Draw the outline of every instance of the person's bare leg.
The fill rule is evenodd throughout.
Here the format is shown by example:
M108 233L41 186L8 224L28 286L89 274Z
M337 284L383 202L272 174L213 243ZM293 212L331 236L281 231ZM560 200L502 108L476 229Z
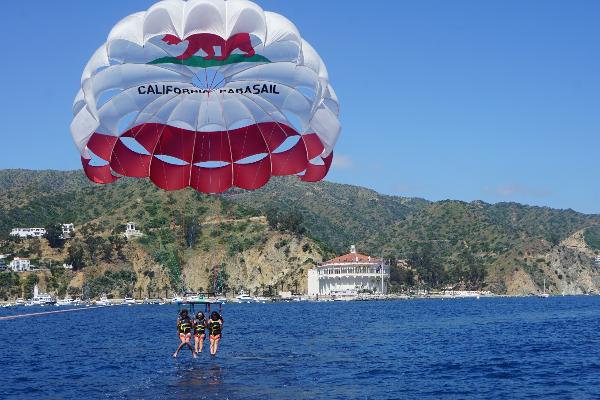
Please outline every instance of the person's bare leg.
M187 334L185 338L185 343L184 343L190 350L192 354L193 358L196 358L196 354L193 347L192 346L190 342L191 340L191 334Z
M197 354L202 352L203 349L204 335L199 335L201 336L195 336L195 349Z
M174 359L175 358L177 357L179 352L186 343L185 338L182 338L181 334L179 337L181 342L173 355Z
M218 350L220 340L220 336L219 338L215 340L214 349L214 354L215 356Z

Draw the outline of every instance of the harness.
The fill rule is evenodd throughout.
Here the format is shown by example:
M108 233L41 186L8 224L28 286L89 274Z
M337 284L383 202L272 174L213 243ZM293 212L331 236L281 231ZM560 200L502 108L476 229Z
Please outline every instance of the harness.
M179 320L178 325L178 329L179 333L187 334L188 333L191 331L192 324L189 318L187 318Z
M204 319L200 320L196 320L195 323L195 334L198 335L203 335L205 334L206 324L206 320Z
M222 334L221 333L221 324L220 320L215 321L211 319L209 323L209 330L210 334L214 336Z

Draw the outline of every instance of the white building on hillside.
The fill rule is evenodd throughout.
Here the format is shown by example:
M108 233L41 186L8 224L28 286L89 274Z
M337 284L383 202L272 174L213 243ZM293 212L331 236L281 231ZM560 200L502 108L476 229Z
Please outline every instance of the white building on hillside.
M143 236L143 234L141 231L137 230L136 224L133 222L128 222L126 226L126 228L125 235L128 240L132 238L135 238Z
M20 272L27 271L31 270L31 265L30 260L22 258L16 257L11 261L11 262L9 266L12 271L16 272Z
M308 271L308 293L310 296L325 295L331 295L337 293L341 293L358 292L366 290L381 294L387 294L387 284L390 274L390 265L381 259L357 253L354 244L349 253L325 262L315 268Z
M10 231L10 236L24 238L42 237L46 234L46 230L43 228L15 228Z
M596 256L596 257L594 262L595 266L600 267L600 255Z
M74 232L74 224L70 223L68 224L63 224L61 225L62 231L62 236L61 234L62 239L67 239L71 238Z

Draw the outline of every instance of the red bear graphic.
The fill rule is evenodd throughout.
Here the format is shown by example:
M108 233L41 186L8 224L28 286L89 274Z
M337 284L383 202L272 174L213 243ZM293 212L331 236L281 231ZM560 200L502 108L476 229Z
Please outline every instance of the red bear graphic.
M226 60L234 50L238 49L246 53L244 57L251 57L255 55L251 42L249 33L239 33L232 36L226 40L217 35L208 33L202 33L189 36L184 40L188 42L187 48L183 53L175 58L182 60L188 59L197 53L201 49L208 55L203 58L207 60L213 59L220 60ZM176 45L184 42L176 36L168 34L161 40L171 45ZM214 49L215 45L221 48L221 55L216 57Z

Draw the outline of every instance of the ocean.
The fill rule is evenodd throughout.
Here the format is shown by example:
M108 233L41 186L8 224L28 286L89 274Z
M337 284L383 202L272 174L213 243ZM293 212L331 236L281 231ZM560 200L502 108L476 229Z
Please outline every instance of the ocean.
M178 343L176 331L177 305L116 306L66 313L0 321L0 398L5 399L327 399L575 399L600 398L600 296L567 297L546 298L499 298L316 303L304 302L261 304L227 304L223 306L224 330L219 354L214 358L209 355L207 342L202 354L195 360L184 349L176 360L171 356ZM0 309L0 316L61 309L57 307Z

